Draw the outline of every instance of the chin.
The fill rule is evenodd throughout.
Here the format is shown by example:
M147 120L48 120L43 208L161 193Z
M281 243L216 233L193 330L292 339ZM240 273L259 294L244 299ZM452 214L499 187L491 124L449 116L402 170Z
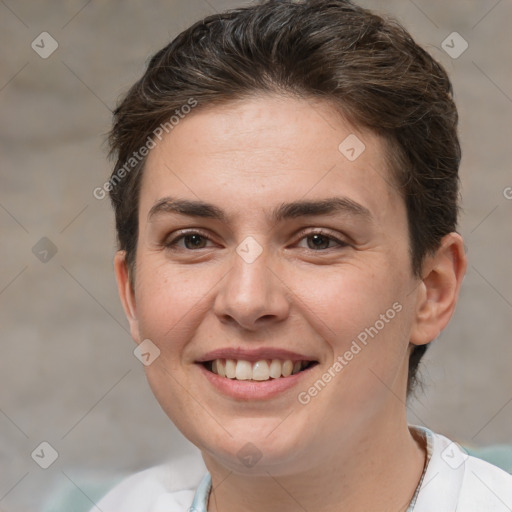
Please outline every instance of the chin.
M219 464L228 470L240 474L249 474L256 476L280 475L295 474L303 468L298 467L310 460L304 453L306 440L304 435L296 435L286 428L282 418L277 423L276 418L248 418L244 420L238 418L235 425L227 425L232 438L220 426L214 435L204 439L204 432L196 432L189 438L202 452L206 463L211 462L215 464ZM281 422L283 428L277 427Z

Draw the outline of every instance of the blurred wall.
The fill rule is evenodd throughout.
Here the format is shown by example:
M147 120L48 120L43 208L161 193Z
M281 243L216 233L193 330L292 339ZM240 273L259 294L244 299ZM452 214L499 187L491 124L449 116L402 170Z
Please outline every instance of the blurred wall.
M60 3L7 0L0 2L0 181L0 319L2 355L0 359L0 511L37 510L44 496L56 487L76 488L84 478L135 471L191 449L162 412L147 385L117 297L112 267L115 244L112 215L107 200L96 200L91 192L106 181L110 169L103 143L117 99L142 72L147 58L196 19L226 8L244 5L242 1L189 0L109 1L72 0ZM463 206L461 228L468 250L469 266L455 318L429 351L422 369L426 391L409 404L410 422L428 426L455 439L475 444L512 442L512 273L512 175L510 165L512 153L511 2L492 0L404 0L380 1L360 0L362 5L395 15L428 50L445 65L452 76L461 117ZM45 440L58 452L58 459L45 471L31 458L31 452L53 456L50 448L38 445ZM441 47L447 40L452 57ZM464 38L446 39L454 31Z

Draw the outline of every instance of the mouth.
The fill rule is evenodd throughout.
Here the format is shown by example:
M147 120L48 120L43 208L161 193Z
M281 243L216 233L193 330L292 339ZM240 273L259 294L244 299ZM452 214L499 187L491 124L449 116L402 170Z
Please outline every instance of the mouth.
M200 362L206 370L220 377L232 380L262 382L283 379L297 374L307 370L317 365L318 361L306 360L276 359L261 359L254 362L242 359L225 359L223 358Z

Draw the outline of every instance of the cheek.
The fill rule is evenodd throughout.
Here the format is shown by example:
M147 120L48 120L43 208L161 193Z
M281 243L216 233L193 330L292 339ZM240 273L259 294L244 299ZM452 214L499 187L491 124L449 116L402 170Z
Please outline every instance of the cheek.
M330 371L332 375L324 375L326 380L333 382L326 394L324 404L345 404L346 408L362 415L361 407L367 411L363 414L371 414L374 409L369 405L372 401L377 408L382 395L390 393L388 387L394 387L397 376L402 372L406 361L412 310L409 306L410 298L406 297L408 288L404 278L397 275L388 268L386 272L369 272L370 265L340 267L327 279L320 279L321 270L316 277L311 272L300 280L301 285L297 290L297 304L303 304L300 315L307 317L307 321L320 336L327 347L331 361L327 361L325 371ZM315 381L307 384L315 387Z
M142 337L151 339L160 349L163 356L168 357L182 347L187 338L197 326L204 312L208 310L208 302L207 291L213 287L206 279L199 279L198 274L187 271L173 269L166 263L157 264L150 261L141 261L135 293L140 333Z
M156 360L153 364L145 368L147 381L157 401L164 412L179 430L193 443L197 445L201 442L201 435L197 431L197 425L204 424L202 403L193 399L191 394L184 391L190 388L187 382L179 372L179 366L173 366L171 362Z
M336 268L328 269L321 267L304 272L300 275L288 276L288 283L301 283L293 287L297 305L301 311L325 338L337 340L336 344L346 344L366 328L373 326L389 310L389 317L395 318L397 312L392 308L395 302L401 302L403 294L400 290L398 279L394 279L389 270L385 272L371 272L371 265L348 264Z

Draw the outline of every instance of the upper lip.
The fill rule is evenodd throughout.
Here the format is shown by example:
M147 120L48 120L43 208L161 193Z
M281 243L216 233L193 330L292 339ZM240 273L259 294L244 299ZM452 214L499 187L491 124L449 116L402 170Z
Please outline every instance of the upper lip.
M222 348L211 351L196 359L197 364L218 359L225 359L244 360L254 362L261 360L269 360L273 359L297 361L317 361L317 359L313 357L295 352L290 351L283 349L267 347L269 348L250 349L238 348Z

